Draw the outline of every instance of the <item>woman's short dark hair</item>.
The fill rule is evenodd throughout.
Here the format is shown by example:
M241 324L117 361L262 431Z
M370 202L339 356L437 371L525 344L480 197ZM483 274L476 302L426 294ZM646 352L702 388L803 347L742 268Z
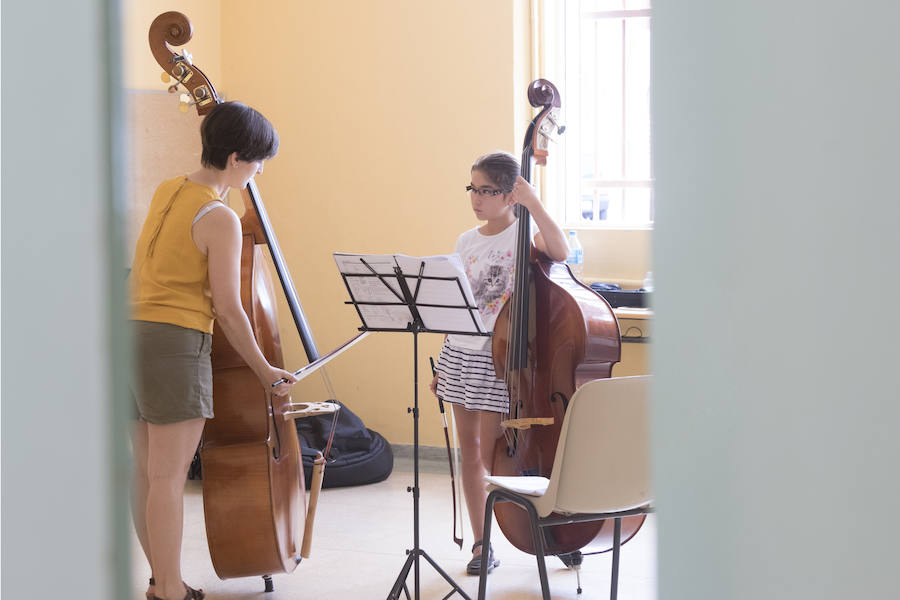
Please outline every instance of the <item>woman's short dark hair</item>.
M472 165L472 171L478 170L488 177L493 183L505 193L511 192L517 177L520 173L520 165L516 158L512 155L506 152L499 151L479 157Z
M233 153L237 153L237 159L247 162L270 159L278 152L279 138L273 126L261 113L250 107L238 102L226 102L217 105L207 114L201 124L200 130L202 145L201 163L206 167L213 167L224 171L229 156Z

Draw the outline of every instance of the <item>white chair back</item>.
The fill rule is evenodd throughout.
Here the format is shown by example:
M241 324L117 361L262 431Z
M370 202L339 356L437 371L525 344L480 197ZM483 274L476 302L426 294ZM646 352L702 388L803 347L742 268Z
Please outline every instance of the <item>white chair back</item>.
M634 376L595 380L583 385L571 397L562 428L549 485L544 497L535 503L542 517L552 511L566 513L592 513L622 511L645 505L651 501L650 481L648 388L652 376Z

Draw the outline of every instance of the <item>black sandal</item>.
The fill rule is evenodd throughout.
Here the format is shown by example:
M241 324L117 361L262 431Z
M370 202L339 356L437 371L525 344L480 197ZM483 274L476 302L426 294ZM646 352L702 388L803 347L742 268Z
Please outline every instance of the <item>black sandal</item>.
M202 600L205 598L205 594L202 589L196 589L192 588L185 583L183 583L187 593L183 600ZM157 597L151 592L146 593L147 600L162 600ZM155 580L152 576L149 580L149 585L155 586Z
M186 594L182 600L192 600L194 597L193 593L198 590L193 590L186 585ZM151 598L151 600L165 600L154 595Z
M196 589L192 588L186 584L184 584L186 589L190 595L190 600L202 600L205 598L205 594L202 589ZM188 600L187 598L184 600Z
M472 575L480 575L481 572L482 558L485 554L483 550L479 555L473 556L467 565L467 574ZM487 552L488 556L487 573L489 573L496 567L500 566L500 561L495 557L492 545L490 545ZM484 541L480 540L474 543L471 550L474 552L476 548L482 545Z

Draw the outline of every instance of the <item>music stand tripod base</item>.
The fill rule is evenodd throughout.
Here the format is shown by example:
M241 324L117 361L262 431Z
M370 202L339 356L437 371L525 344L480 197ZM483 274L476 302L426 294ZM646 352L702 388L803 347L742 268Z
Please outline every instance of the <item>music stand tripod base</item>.
M444 598L445 600L456 593L466 600L472 600L453 579L419 546L419 504L418 425L419 412L418 407L418 328L412 328L414 344L413 360L414 370L414 407L408 411L413 415L414 446L413 450L414 470L414 486L406 489L413 493L414 515L414 548L407 551L408 556L386 600L399 600L401 591L405 592L407 599L420 600L420 584L419 557L424 557L433 568L452 586L452 590ZM410 596L406 583L410 570L414 565L414 597Z

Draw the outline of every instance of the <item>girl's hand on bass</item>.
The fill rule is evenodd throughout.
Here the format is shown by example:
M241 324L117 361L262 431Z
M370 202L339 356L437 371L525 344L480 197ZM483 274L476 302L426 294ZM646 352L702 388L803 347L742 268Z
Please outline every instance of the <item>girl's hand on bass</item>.
M529 183L529 182L520 175L517 178L510 196L513 201L522 205L531 212L538 206L542 206L535 190Z

